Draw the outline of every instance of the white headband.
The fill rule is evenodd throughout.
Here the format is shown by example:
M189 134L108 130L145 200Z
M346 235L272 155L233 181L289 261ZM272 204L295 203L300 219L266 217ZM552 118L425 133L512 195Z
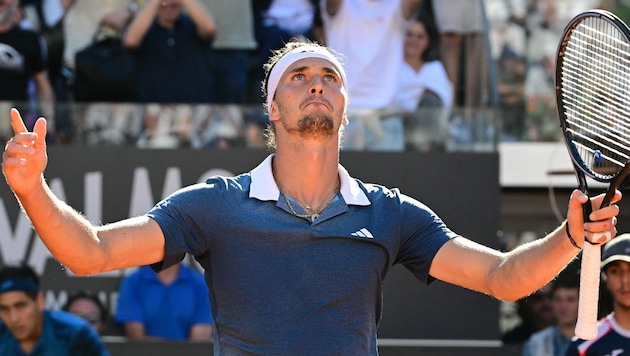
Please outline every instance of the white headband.
M271 108L271 103L274 98L277 87L281 77L288 68L290 66L297 61L306 58L320 58L331 62L340 74L342 80L342 84L345 88L347 84L345 73L343 67L338 59L328 51L325 47L321 47L308 45L309 46L303 46L293 49L278 60L269 73L267 84L267 109Z

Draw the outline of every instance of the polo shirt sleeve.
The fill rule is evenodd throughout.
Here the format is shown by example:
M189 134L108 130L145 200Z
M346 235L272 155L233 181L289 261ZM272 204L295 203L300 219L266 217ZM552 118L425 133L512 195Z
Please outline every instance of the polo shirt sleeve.
M218 222L221 221L226 188L228 184L224 178L216 177L209 180L205 183L196 184L181 189L157 204L147 215L155 220L160 226L165 238L165 257L163 261L151 266L156 272L180 262L184 258L186 253L196 256L203 254L208 250L211 236L222 236Z
M432 283L435 279L429 275L430 267L433 259L441 247L448 241L458 235L449 229L439 216L425 205L410 197L401 194L401 225L402 241L395 262L401 264L407 269L414 274L415 277L426 284Z

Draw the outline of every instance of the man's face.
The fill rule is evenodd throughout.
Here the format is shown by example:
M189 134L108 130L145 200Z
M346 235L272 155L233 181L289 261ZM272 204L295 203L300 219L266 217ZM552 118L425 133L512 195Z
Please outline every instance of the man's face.
M345 109L347 94L341 80L340 74L329 61L318 58L306 58L293 63L282 76L278 84L270 110L270 121L280 121L286 132L298 133L303 138L320 138L331 137L338 131L341 124L346 123Z
M162 21L170 23L176 21L179 17L181 13L182 6L181 5L181 0L161 0L158 12L158 18Z
M578 311L579 291L578 287L573 288L557 287L552 296L552 307L557 324L562 325L576 325Z
M8 291L0 294L0 318L10 331L15 338L20 342L39 339L42 330L43 320L43 311L44 307L43 296L41 293L34 299L22 291Z
M104 331L105 327L104 323L102 322L102 318L101 311L98 305L92 300L88 298L76 299L68 309L68 313L69 312L80 317L89 322L92 327L100 334Z
M0 24L4 25L9 23L14 20L14 16L18 10L18 4L19 4L18 0L0 0Z
M544 324L550 324L553 322L554 318L551 301L551 289L550 285L547 285L542 288L532 295L528 297L528 301L529 307L533 317L537 323Z
M607 287L611 294L615 307L619 307L630 308L630 263L623 261L613 261L605 268L605 279Z

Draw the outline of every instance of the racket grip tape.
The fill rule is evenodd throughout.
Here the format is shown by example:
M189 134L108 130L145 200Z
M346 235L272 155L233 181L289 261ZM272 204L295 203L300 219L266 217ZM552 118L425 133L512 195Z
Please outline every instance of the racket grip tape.
M591 340L597 337L597 320L599 292L601 248L599 245L592 245L586 242L583 247L580 277L580 285L578 311L578 317L575 329L576 336L584 340Z

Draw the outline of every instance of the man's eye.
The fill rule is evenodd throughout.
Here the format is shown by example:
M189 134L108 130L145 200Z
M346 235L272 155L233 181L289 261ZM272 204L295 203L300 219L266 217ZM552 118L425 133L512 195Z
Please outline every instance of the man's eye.
M326 75L325 77L324 75L324 80L327 81L334 82L336 79L334 75Z
M294 78L296 80L303 80L305 78L304 74L299 73L295 75Z

